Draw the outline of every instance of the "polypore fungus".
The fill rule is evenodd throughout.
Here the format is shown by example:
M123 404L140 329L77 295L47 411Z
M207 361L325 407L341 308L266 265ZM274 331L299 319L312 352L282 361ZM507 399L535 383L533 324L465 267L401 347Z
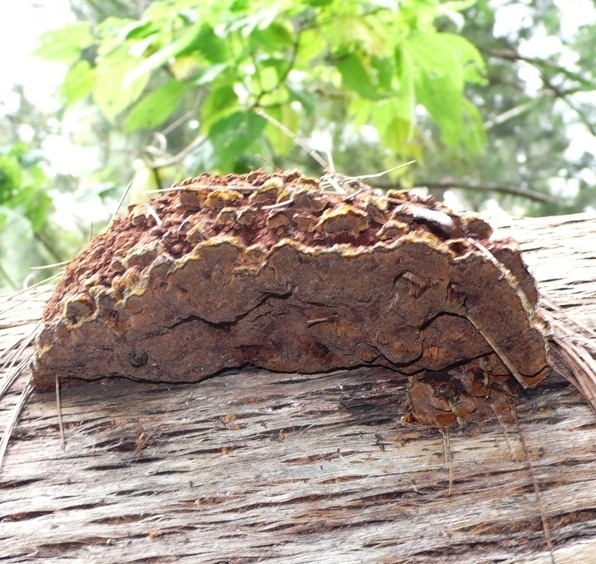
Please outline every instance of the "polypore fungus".
M39 390L53 386L55 378L92 380L112 376L148 381L195 382L226 369L250 365L276 371L309 373L374 364L411 376L411 420L444 426L479 413L481 400L508 381L532 388L549 373L542 323L535 313L537 291L512 240L491 240L492 228L474 215L457 215L431 198L393 191L382 197L366 187L348 195L323 191L318 181L293 171L270 174L258 171L243 175L204 175L184 181L145 204L134 205L72 260L46 308L33 366L34 384Z

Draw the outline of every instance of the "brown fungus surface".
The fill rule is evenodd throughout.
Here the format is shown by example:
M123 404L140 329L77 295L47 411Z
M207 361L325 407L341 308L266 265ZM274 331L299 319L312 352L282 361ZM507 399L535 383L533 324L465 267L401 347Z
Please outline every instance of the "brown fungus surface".
M134 205L72 260L46 309L33 365L34 383L39 390L54 386L55 378L92 380L112 376L148 381L196 382L224 369L252 365L271 370L309 373L366 365L381 365L411 376L410 420L443 427L464 419L485 420L486 405L497 411L515 384L511 370L520 384L532 388L549 374L541 319L536 318L537 291L512 240L492 241L490 225L471 214L458 215L431 198L396 191L381 197L366 187L347 195L322 190L318 181L293 171L270 174L258 171L243 175L204 175L182 182L144 204Z

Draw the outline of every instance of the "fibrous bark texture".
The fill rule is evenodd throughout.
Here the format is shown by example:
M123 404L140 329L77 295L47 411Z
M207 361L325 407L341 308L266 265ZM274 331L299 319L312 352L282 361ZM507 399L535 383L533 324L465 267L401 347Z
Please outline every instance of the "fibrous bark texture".
M44 327L38 339L33 371L36 388L52 387L56 378L91 380L115 375L145 381L195 382L227 368L251 365L277 371L309 373L366 365L380 365L411 376L411 419L443 427L463 418L486 418L482 405L488 398L492 411L506 401L514 376L523 386L534 386L549 374L542 324L534 311L538 294L512 240L491 240L491 226L473 215L457 215L430 198L397 191L381 197L365 186L350 194L328 193L317 181L294 171L270 175L260 171L245 175L203 175L180 184L144 204L131 206L125 216L115 219L107 232L95 238L71 263L44 312Z

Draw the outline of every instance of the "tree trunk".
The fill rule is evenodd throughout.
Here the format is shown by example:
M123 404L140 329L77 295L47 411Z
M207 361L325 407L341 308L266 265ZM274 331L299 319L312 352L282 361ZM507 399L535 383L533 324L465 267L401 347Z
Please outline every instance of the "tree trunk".
M7 562L45 560L90 562L388 562L445 563L512 562L595 562L596 548L596 416L575 388L555 372L544 384L516 398L518 425L493 420L480 429L472 424L444 435L435 430L403 423L408 382L387 369L371 368L312 375L271 373L254 369L231 371L195 385L155 385L109 380L63 389L62 408L68 446L62 451L54 393L34 394L19 421L0 474L0 554ZM520 240L526 261L537 280L540 290L584 325L595 326L596 242L593 216L584 215L524 220L503 227L501 232ZM13 298L16 307L0 315L0 349L34 326L48 291ZM6 423L26 377L0 402L0 426Z

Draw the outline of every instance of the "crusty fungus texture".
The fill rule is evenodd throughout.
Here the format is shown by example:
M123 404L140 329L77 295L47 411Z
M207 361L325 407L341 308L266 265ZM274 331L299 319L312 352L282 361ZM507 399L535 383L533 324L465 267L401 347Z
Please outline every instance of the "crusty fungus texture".
M146 381L195 382L226 369L251 365L275 371L309 373L376 364L410 376L411 400L409 420L443 426L479 415L488 397L493 410L503 403L503 391L519 384L532 388L549 374L543 325L536 313L537 291L513 240L492 240L492 228L473 214L456 214L432 198L394 190L382 196L363 185L347 194L325 190L317 179L307 178L296 170L271 174L257 171L242 175L203 175L182 182L144 204L133 205L72 259L45 310L33 365L34 385L40 390L53 386L56 378L89 380L117 376Z

